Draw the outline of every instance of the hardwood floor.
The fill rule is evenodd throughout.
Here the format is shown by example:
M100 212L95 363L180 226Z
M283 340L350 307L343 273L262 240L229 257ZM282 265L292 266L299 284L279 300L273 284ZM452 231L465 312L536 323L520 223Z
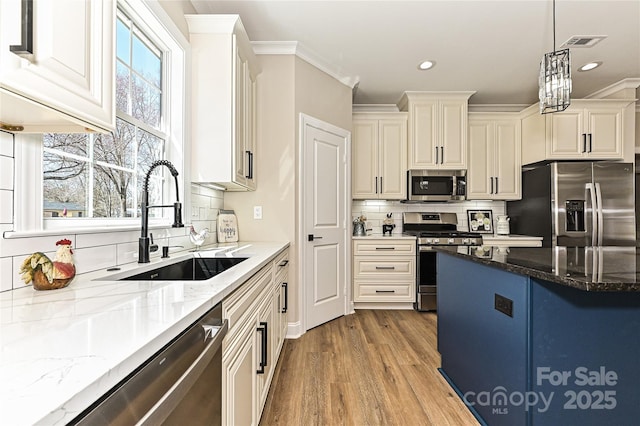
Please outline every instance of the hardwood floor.
M450 426L479 425L476 420L437 370L440 365L440 356L436 349L436 314L410 311L358 310L355 314L342 317L310 330L299 339L285 341L280 361L277 367L261 420L260 425L417 425Z

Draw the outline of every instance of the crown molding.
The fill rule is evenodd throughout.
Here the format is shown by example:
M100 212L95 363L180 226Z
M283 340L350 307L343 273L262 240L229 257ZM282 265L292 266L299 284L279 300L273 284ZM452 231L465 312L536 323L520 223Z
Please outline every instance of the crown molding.
M332 64L326 61L307 49L300 43L296 41L253 41L251 44L256 55L294 55L322 71L326 73L350 88L353 89L359 84L359 76L354 76L344 75Z
M627 78L618 82L606 87L591 94L583 98L586 99L599 99L604 98L622 90L629 89L637 90L640 85L640 78Z
M528 104L468 104L468 112L472 113L490 113L497 112L518 113L532 105Z
M365 112L369 113L378 112L382 112L387 113L391 112L395 113L400 112L396 104L352 104L352 113Z

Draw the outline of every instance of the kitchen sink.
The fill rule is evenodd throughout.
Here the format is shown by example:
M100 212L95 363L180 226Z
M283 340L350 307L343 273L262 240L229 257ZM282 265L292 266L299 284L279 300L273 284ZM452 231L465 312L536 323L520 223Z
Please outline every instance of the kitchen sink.
M120 278L117 280L141 280L174 281L178 280L189 281L195 281L206 280L213 277L238 264L247 259L238 257L214 257L208 258L194 257L156 268L151 270Z

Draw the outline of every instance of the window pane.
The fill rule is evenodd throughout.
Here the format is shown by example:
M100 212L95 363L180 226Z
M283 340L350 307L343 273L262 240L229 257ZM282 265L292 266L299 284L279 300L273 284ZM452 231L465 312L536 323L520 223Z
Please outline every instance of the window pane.
M163 167L159 167L154 170L148 182L148 189L149 193L148 196L149 206L162 205L162 185L163 181L161 177L163 172L164 174ZM149 210L149 218L158 218L163 216L163 211L164 210L172 210L168 209L153 208ZM138 205L142 205L143 186L144 176L141 176L138 180ZM173 214L170 212L164 212L167 214Z
M138 170L144 175L150 168L152 163L163 158L164 146L164 140L157 137L149 133L139 129L138 131L139 135L138 158Z
M157 87L160 87L161 79L161 58L153 52L135 33L133 36L133 45L132 66L134 70Z
M43 183L43 217L87 217L87 199L88 163L56 155L45 151L43 159L44 178Z
M134 169L136 144L135 137L135 127L118 118L116 124L117 131L115 141L112 135L108 134L96 134L94 137L94 156L95 160L130 169Z
M119 61L117 61L116 72L116 109L126 113L130 113L129 105L130 91L130 69L125 65Z
M131 114L136 118L153 127L158 129L160 122L160 91L138 76L133 76L132 99L132 110Z
M86 134L77 133L69 134L53 134L49 133L44 135L43 138L44 147L47 148L57 149L68 153L84 157L88 157L89 143L89 136Z
M107 167L96 165L94 173L94 217L127 217L132 215L132 199L130 191L130 187L133 183L133 173Z
M131 43L130 38L130 30L124 22L118 17L117 24L117 32L116 36L117 42L117 57L121 60L126 64L130 64L130 47Z

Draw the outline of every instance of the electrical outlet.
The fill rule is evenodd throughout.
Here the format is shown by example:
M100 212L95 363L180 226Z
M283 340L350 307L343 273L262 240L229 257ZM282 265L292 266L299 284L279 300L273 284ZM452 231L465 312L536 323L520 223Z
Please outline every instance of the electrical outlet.
M254 219L262 219L262 206L254 206Z

